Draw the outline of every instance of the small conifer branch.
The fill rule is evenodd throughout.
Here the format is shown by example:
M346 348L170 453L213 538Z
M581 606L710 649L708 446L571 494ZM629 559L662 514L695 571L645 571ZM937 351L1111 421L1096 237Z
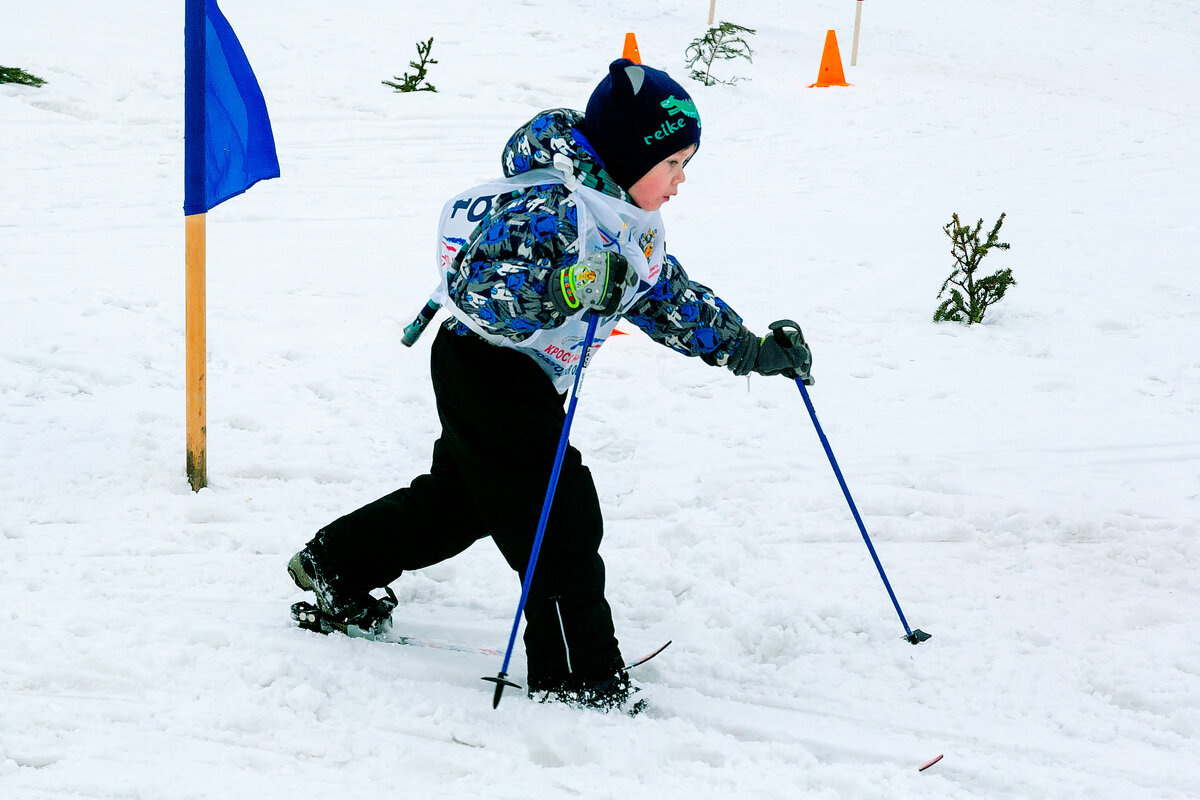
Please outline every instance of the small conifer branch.
M685 63L691 70L690 77L708 86L720 83L731 85L736 83L741 78L733 77L728 80L723 80L713 75L712 70L716 59L728 60L743 58L752 61L753 51L744 35L753 35L757 31L746 27L723 21L716 26L710 27L704 35L692 41L685 52ZM703 70L696 67L698 63L703 66Z
M20 68L0 66L0 84L10 83L29 86L36 88L45 85L46 81Z
M410 61L409 65L416 73L411 75L407 72L402 76L394 76L395 81L381 81L382 84L391 87L397 92L429 91L436 92L437 88L427 81L428 66L439 62L430 57L433 41L433 36L425 42L417 42L416 47L419 61Z
M1008 243L999 241L999 232L1005 217L1002 213L984 241L979 240L984 223L981 218L973 228L963 225L956 212L950 222L942 228L952 242L951 253L955 260L955 269L944 282L937 296L939 300L951 285L950 296L939 305L934 315L934 321L957 321L972 324L981 323L988 307L1002 300L1008 289L1016 283L1009 268L1002 269L988 276L976 277L976 273L983 258L993 249L1007 250L1011 247Z

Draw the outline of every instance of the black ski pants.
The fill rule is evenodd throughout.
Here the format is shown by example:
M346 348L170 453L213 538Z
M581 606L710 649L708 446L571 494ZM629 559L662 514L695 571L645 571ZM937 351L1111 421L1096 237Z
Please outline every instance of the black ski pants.
M431 468L408 485L328 524L313 542L346 591L369 590L389 584L404 571L423 568L456 555L481 538L491 536L510 567L524 578L565 417L564 399L532 358L515 350L493 345L474 335L461 336L440 327L431 351L431 374L442 431L434 446ZM529 686L536 688L610 678L621 664L610 608L604 596L605 570L598 551L603 527L598 498L591 475L574 446L567 448L525 611Z

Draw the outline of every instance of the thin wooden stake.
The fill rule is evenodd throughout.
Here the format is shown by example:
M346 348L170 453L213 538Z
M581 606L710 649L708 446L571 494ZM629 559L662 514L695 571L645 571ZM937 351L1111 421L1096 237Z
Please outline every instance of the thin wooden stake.
M206 425L206 215L202 213L185 216L185 253L186 267L185 286L186 367L185 374L187 451L186 456L187 477L192 488L196 492L207 486Z
M710 0L710 5L708 17L708 26L712 27L714 23L715 6L716 0Z
M856 66L861 20L862 6L863 0L857 0L856 5L856 13L854 33L852 47L851 66Z

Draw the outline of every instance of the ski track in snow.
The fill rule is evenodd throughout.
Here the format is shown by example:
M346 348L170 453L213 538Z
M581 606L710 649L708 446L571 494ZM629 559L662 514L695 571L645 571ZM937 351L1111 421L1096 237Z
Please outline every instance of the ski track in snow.
M636 719L533 704L512 690L491 710L492 658L315 636L291 625L285 561L319 525L405 483L425 467L438 429L426 367L430 336L409 352L399 335L433 284L432 227L445 196L499 172L499 149L515 127L544 107L580 106L631 29L645 58L683 79L682 51L704 28L701 2L446 3L427 8L222 0L266 94L284 174L213 210L208 224L209 488L193 495L183 476L182 4L70 2L8 9L0 34L2 59L48 79L43 89L0 85L0 92L0 465L0 798L448 797L1189 798L1200 796L1200 587L1200 364L1194 266L1200 14L1191 2L1135 3L865 4L858 66L851 68L852 2L718 2L718 17L755 28L755 61L726 67L751 81L694 92L706 134L681 193L665 211L673 254L760 330L779 316L799 320L815 351L813 402L909 622L934 638L910 646L840 493L797 391L788 381L736 379L632 335L611 340L589 368L572 438L593 470L606 514L609 596L627 658L674 639L669 651L635 671L651 709ZM504 648L520 585L484 541L457 559L396 581L398 631L468 645ZM931 324L936 292L952 265L941 228L955 211L966 221L1007 215L993 267L1012 266L1018 284L980 327ZM378 82L404 71L415 41L433 35L437 94L394 95ZM826 29L836 27L851 89L811 90Z

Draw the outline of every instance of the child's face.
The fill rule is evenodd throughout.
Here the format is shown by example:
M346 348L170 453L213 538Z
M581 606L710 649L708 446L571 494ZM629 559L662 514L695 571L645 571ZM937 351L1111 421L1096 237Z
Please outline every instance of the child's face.
M691 145L660 162L636 182L629 190L630 195L639 208L650 211L657 211L677 193L679 184L685 181L684 167L696 150L696 145Z

